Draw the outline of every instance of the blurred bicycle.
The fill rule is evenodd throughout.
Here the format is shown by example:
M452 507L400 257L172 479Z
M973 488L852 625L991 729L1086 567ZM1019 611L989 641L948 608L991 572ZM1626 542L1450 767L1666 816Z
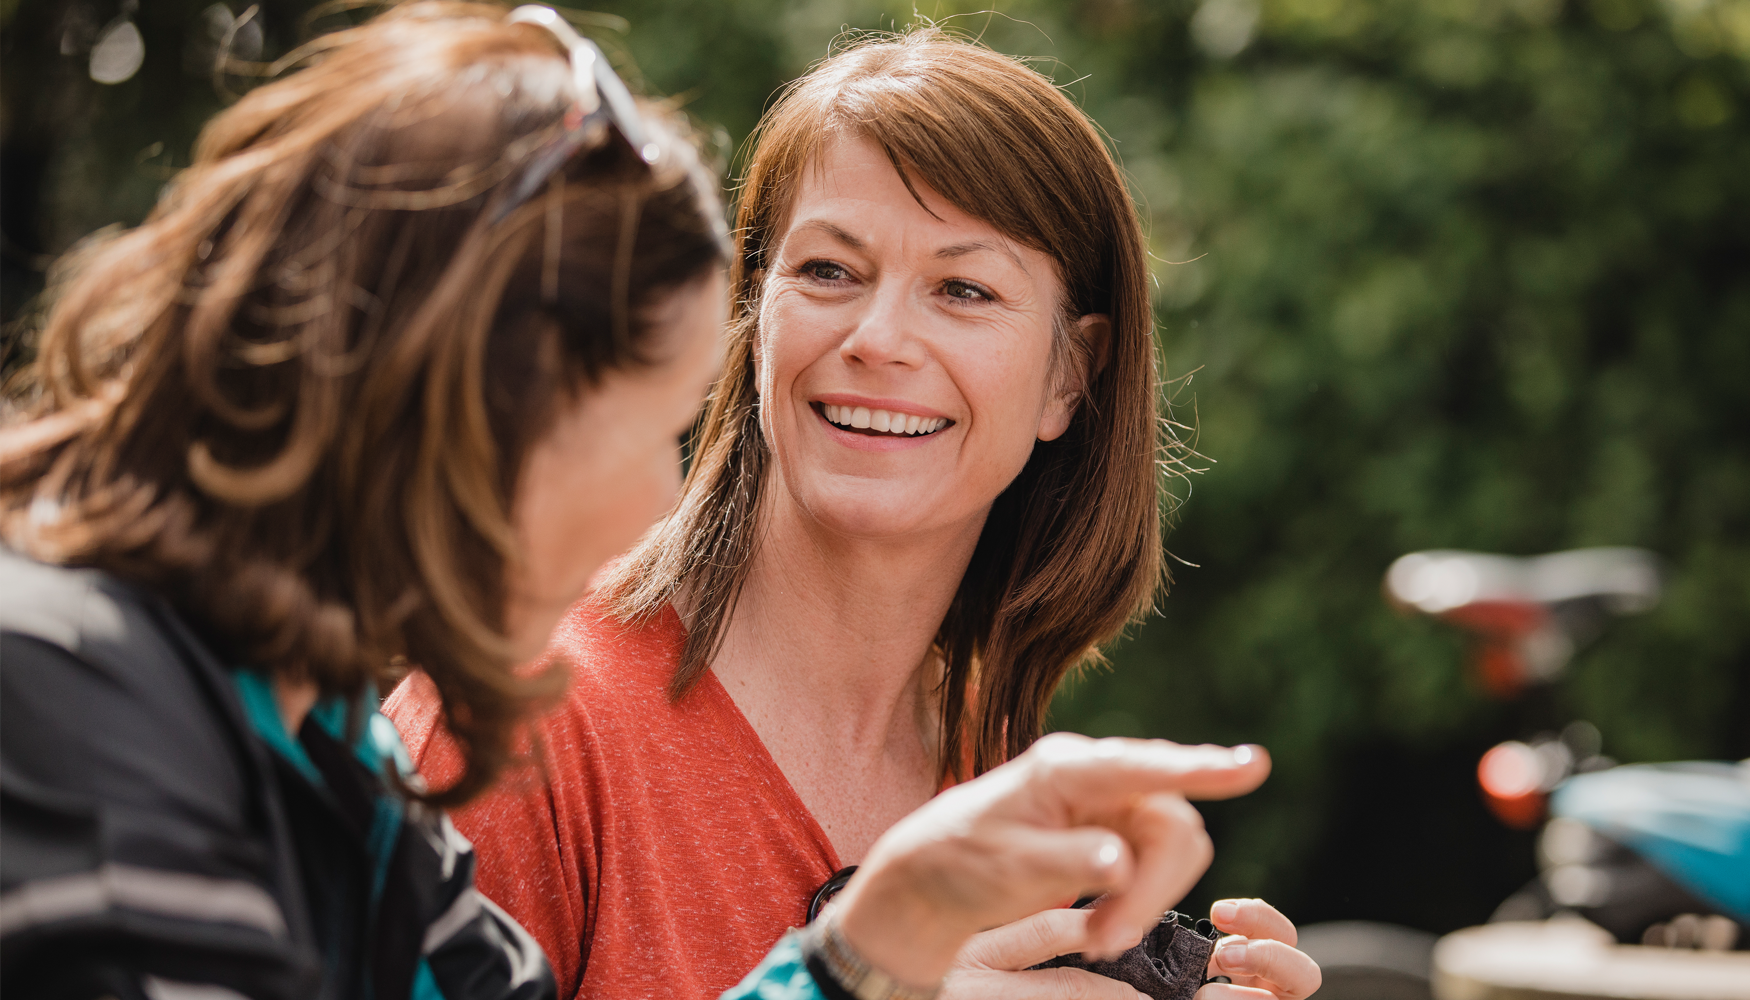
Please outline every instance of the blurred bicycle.
M1477 771L1479 789L1492 814L1513 829L1543 828L1538 838L1538 876L1498 906L1490 922L1537 921L1572 913L1606 930L1617 943L1714 952L1750 949L1750 762L1622 765L1603 755L1601 733L1585 720L1572 720L1556 731L1537 732L1497 745L1482 755ZM1385 575L1385 595L1397 607L1457 625L1473 637L1472 669L1485 692L1502 699L1547 698L1576 651L1597 637L1610 617L1647 611L1660 599L1661 579L1655 556L1633 548L1592 548L1524 558L1448 550L1417 552L1399 558ZM1300 945L1324 970L1323 1000L1430 1000L1433 996L1435 935L1389 924L1348 921L1307 926Z

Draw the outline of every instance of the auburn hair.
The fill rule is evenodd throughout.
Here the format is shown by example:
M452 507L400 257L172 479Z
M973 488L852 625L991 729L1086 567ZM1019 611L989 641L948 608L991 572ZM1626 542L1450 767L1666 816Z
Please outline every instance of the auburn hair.
M296 56L303 68L251 92L204 127L193 159L141 227L79 250L61 269L34 363L14 392L12 417L0 432L0 538L43 561L100 568L163 594L231 660L314 681L326 695L391 683L405 661L430 675L467 762L463 778L431 799L455 805L486 787L509 757L514 726L562 675L517 676L503 627L507 572L521 559L511 518L521 462L564 404L611 370L664 363L671 353L643 307L723 266L729 249L716 176L703 169L684 123L652 105L641 108L658 151L652 166L604 127L524 206L504 201L526 162L559 134L578 99L562 46L542 27L506 23L504 7L417 1L311 43Z
M719 645L759 540L760 508L769 473L769 450L760 430L754 356L763 271L782 236L803 174L837 137L856 136L879 144L908 184L922 181L953 205L1055 260L1062 274L1065 315L1108 314L1112 324L1107 362L1090 380L1065 435L1037 445L1018 478L996 500L934 644L944 666L941 692L942 776L984 772L1019 753L1041 733L1051 697L1067 673L1149 608L1162 581L1160 448L1174 443L1157 416L1158 381L1145 240L1125 180L1090 119L1046 78L1020 62L931 26L863 40L828 58L785 89L759 124L740 187L731 273L733 312L724 370L695 439L694 460L677 509L617 569L608 584L620 616L639 621L684 592L692 621L670 695L679 698L700 677Z

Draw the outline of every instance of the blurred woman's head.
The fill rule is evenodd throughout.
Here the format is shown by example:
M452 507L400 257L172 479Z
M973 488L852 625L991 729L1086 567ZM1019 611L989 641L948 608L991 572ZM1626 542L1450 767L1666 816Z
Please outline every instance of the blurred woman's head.
M625 613L645 613L675 592L685 592L693 621L675 690L685 690L711 655L754 551L759 519L779 495L826 529L872 539L924 533L964 522L982 526L975 552L936 640L945 665L943 767L957 768L967 734L975 771L1012 756L1040 732L1048 699L1066 671L1146 607L1160 578L1157 385L1145 242L1122 176L1089 119L1046 79L1017 61L930 28L859 44L828 59L788 89L761 124L740 193L732 276L733 320L725 370L708 410L679 510L622 570L616 585Z
M194 159L143 227L84 250L59 288L20 402L25 417L0 433L0 529L7 544L50 561L100 567L164 592L230 656L336 692L355 692L403 658L431 674L471 766L446 798L459 801L486 785L505 758L509 727L543 685L511 676L509 663L532 655L599 560L626 547L671 500L678 483L677 444L714 369L725 239L716 187L675 116L641 106L642 150L605 124L580 133L579 88L556 36L485 4L415 3L310 44L305 68L252 92L204 129ZM582 136L581 148L564 160L550 154Z

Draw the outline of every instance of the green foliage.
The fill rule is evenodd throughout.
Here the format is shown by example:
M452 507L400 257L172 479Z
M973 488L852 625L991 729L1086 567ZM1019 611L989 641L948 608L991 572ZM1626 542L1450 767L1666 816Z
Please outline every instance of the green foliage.
M1113 672L1085 680L1060 706L1060 720L1094 730L1269 744L1278 756L1276 786L1233 813L1254 855L1218 858L1233 890L1294 898L1307 880L1316 824L1355 820L1330 816L1338 768L1357 747L1473 744L1507 721L1464 683L1453 635L1390 615L1377 595L1381 573L1395 555L1420 548L1456 547L1527 554L1583 545L1644 545L1667 559L1669 596L1654 614L1615 625L1600 645L1580 656L1556 694L1559 712L1596 721L1612 754L1634 760L1750 754L1750 559L1745 428L1750 426L1750 142L1750 4L1266 3L1253 42L1232 61L1201 61L1155 91L1179 127L1151 150L1176 197L1153 217L1162 257L1196 263L1161 268L1163 338L1173 371L1196 368L1203 451L1219 463L1201 480L1171 546L1201 568L1184 570L1162 616L1119 651ZM1139 96L1150 84L1139 76L1116 87Z
M1481 749L1537 720L1483 698L1467 679L1461 638L1439 625L1392 614L1378 595L1383 570L1401 552L1443 546L1526 554L1592 544L1646 545L1667 560L1668 595L1654 613L1616 622L1554 691L1548 717L1596 721L1612 754L1630 760L1750 755L1750 134L1750 0L1013 0L986 14L947 4L921 12L1027 58L1068 88L1107 130L1145 208L1155 255L1163 350L1171 375L1196 374L1176 399L1214 465L1193 482L1170 546L1186 562L1160 614L1115 650L1113 667L1078 680L1058 703L1058 724L1087 731L1269 745L1277 774L1259 795L1208 811L1218 836L1218 862L1199 894L1264 894L1299 916L1394 916L1440 929L1481 918L1529 862L1525 843L1490 834L1467 775ZM8 146L20 139L19 73L53 81L60 110L33 127L49 158L38 253L106 221L140 219L168 165L184 164L194 122L217 106L209 83L179 62L200 3L150 4L147 63L138 81L106 90L67 71L69 56L15 57L67 6L23 2L5 9ZM885 29L914 21L911 4L829 0L605 0L594 5L631 25L595 32L735 149L777 87L823 55L842 29ZM1337 870L1344 879L1380 881L1426 897L1384 913L1332 900ZM292 3L267 7L267 50L282 51L300 32ZM1448 868L1447 882L1402 883L1408 865ZM1373 828L1416 843L1352 849Z

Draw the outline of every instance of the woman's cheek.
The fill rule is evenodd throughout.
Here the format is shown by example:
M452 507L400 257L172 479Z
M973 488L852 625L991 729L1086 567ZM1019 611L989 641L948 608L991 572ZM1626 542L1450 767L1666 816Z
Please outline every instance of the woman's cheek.
M1024 467L1036 445L1048 387L1048 358L1034 357L1032 352L996 349L959 354L953 362L958 375L957 382L974 417L971 438L972 458L995 481L991 485L1000 493Z
M841 314L844 306L830 302L815 301L796 293L784 294L780 293L762 318L760 351L762 371L779 380L790 379L832 352L837 345L835 333L844 323ZM766 388L773 379L769 376L762 388Z
M678 446L671 442L651 442L642 461L629 466L610 487L614 500L613 507L596 527L607 543L605 557L611 558L624 552L653 524L672 507L680 486L680 456Z
M666 447L653 447L651 451L654 457L650 479L651 484L651 497L647 514L644 520L644 529L648 527L670 510L678 497L682 481L682 454L679 444L671 441Z

